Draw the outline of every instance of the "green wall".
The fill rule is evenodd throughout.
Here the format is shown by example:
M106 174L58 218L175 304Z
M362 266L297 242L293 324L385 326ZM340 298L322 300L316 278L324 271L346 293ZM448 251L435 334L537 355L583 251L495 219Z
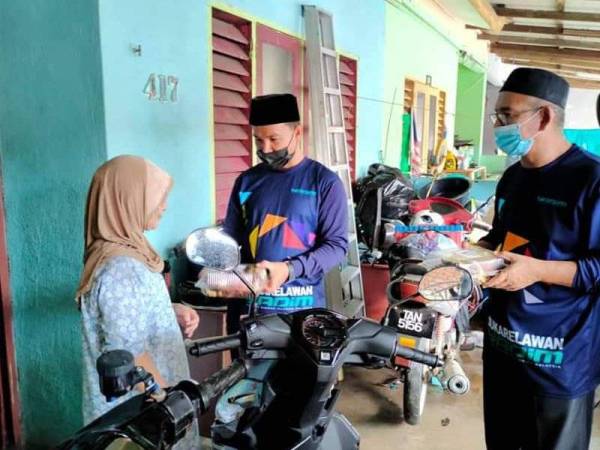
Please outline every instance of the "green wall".
M448 136L452 138L454 131L454 106L456 102L457 72L459 57L458 51L454 44L406 7L400 7L386 3L385 26L386 34L384 68L385 75L384 96L383 142L385 163L400 168L402 139L402 123L405 78L411 78L424 82L427 75L432 76L432 86L446 91L446 123Z
M81 424L81 394L80 337L78 313L73 299L81 268L84 206L88 184L94 170L105 158L100 45L99 40L98 7L96 1L38 0L16 1L0 0L0 122L2 129L0 152L5 202L10 275L23 429L28 449L49 448Z
M487 170L488 174L498 175L503 173L507 166L507 159L505 155L488 155L482 154L480 158L480 165L485 166Z
M482 148L483 126L485 102L486 74L482 71L476 71L472 70L463 64L459 64L458 69L458 78L456 104L455 133L463 140L472 140L475 152L475 160L479 161L481 154Z
M464 124L459 122L460 111L456 111L458 90L462 85L459 76L459 63L468 62L468 70L485 71L485 62L476 61L472 55L480 52L470 43L461 43L451 30L457 25L452 21L445 21L438 16L430 14L423 3L415 2L399 2L387 1L385 7L384 110L382 140L385 162L396 167L408 168L406 146L404 159L402 156L403 138L404 85L406 77L425 83L427 75L431 76L433 87L441 89L446 92L446 113L445 120L448 142L452 145L454 135ZM467 91L468 102L479 104L478 108L482 110L485 99L485 90ZM481 121L476 118L474 123L468 126L474 129L481 125ZM461 96L466 93L463 89Z

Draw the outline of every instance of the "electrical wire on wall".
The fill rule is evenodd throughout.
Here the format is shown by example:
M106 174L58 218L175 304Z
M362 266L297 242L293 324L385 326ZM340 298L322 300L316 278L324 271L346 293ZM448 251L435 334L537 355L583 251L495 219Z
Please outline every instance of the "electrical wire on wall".
M396 103L395 103L397 91L397 85L394 89L393 97L390 108L386 130L385 144L382 152L380 152L380 163L384 163L385 159L386 161L387 154L389 135L390 127L392 118L393 108Z

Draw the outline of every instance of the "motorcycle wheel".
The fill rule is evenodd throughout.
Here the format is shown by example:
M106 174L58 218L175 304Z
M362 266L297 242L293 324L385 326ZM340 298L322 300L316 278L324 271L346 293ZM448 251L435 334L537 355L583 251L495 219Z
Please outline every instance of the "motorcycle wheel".
M404 418L407 423L411 425L418 425L424 410L427 394L429 369L424 364L412 363L406 376L406 380L404 384L403 395L403 408ZM425 352L429 352L429 339L422 339L418 342L417 349Z

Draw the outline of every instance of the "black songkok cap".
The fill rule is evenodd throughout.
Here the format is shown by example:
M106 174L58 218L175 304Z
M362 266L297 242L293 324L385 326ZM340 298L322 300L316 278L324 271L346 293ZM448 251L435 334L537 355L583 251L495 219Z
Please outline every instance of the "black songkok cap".
M564 109L567 101L569 90L569 84L565 79L549 71L535 68L516 68L509 76L500 91L507 91L517 93L534 97L548 101L557 105Z
M296 97L291 94L273 94L255 97L252 100L250 110L250 124L253 126L260 126L277 124L281 123L300 122L300 117Z

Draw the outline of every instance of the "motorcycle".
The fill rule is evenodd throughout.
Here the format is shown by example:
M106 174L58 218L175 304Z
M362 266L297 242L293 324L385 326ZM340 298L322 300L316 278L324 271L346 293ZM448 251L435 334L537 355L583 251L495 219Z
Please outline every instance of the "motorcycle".
M421 282L431 283L435 282L441 286L452 281L446 278L456 266L443 266L431 269L427 261L418 263L405 263L396 267L386 291L390 304L382 321L383 325L395 327L400 334L400 342L405 345L436 356L444 361L443 366L432 369L416 365L410 361L400 358L395 361L398 373L398 381L403 382L403 408L405 421L412 425L418 425L424 411L428 385L433 381L449 392L460 395L466 394L470 388L470 382L458 360L459 347L454 320L465 303L476 294L479 288L472 283L468 286L461 288L466 295L460 297L449 295L444 299L431 300Z
M390 282L387 288L387 295L390 305L387 310L382 323L389 326L395 326L402 335L402 342L424 352L429 352L445 359L444 367L430 371L425 367L413 365L410 361L398 360L399 379L403 384L404 417L407 423L417 425L420 421L426 402L427 386L431 382L454 394L463 395L470 390L470 382L457 358L465 331L469 329L469 320L481 308L484 298L479 284L474 284L471 294L460 301L430 302L416 291L422 277L439 265L465 263L473 259L474 264L468 264L472 276L480 278L491 275L503 266L503 259L482 251L465 249L466 237L474 228L489 230L489 225L477 221L476 214L470 213L459 203L451 199L433 197L420 200L414 200L409 203L411 218L409 225L387 223L384 244L390 269ZM484 272L476 261L483 261L488 266ZM399 383L395 381L390 385L395 386Z
M250 380L256 388L227 398L227 403L242 407L243 413L232 424L215 422L212 428L213 446L222 449L232 448L245 449L268 448L305 450L345 450L359 447L359 435L347 419L334 409L341 390L336 387L339 372L344 364L375 368L390 366L394 358L399 357L432 367L438 367L444 364L438 356L403 346L396 330L367 319L350 319L326 309L308 309L289 314L256 315L256 292L246 278L239 277L252 294L251 316L243 320L240 334L189 341L187 345L190 355L199 356L239 348L242 357L201 383L185 380L172 388L162 391L150 380L146 381L146 392L118 406L83 429L59 449L106 449L117 440L124 439L142 449L171 448L183 437L193 422L206 411L208 403L243 379ZM233 239L212 229L200 229L191 234L186 243L186 252L192 263L235 274L240 261L238 245ZM102 391L109 398L117 397L129 391L146 376L140 368L134 368L131 355L121 353L98 362ZM442 286L435 283L436 270L423 277L419 287L420 294L431 301L445 301L450 297L460 299L466 297L472 288L471 276L467 271L453 266L450 280Z

